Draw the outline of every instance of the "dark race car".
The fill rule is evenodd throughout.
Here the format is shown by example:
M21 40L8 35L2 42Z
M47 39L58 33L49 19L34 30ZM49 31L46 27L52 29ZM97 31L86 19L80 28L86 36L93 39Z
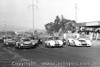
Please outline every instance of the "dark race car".
M35 47L37 45L37 41L29 39L30 38L21 38L18 42L17 40L15 47L20 48L18 49L24 48L28 48Z
M43 44L43 40L38 36L37 35L33 35L33 36L27 38L30 38L32 40L37 40L38 44Z
M14 46L16 44L16 40L12 38L8 38L4 39L4 45L7 46Z

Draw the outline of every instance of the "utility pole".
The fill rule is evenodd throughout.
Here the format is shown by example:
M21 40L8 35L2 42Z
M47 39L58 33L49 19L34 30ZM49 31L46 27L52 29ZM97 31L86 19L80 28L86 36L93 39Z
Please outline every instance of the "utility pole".
M35 18L34 14L35 10L34 7L36 6L37 8L37 5L34 4L34 0L32 0L32 5L29 5L28 6L29 9L29 6L33 7L32 8L32 14L33 20L32 18L33 24L33 36L34 34L34 22L35 24L34 16ZM38 3L38 0L35 1Z
M4 21L4 26L5 32L5 36L7 36L7 21Z
M33 36L34 34L34 1L32 0L32 7L33 19Z
M78 6L77 8L77 3L75 3L75 19L76 23L78 23L78 19L77 17L78 11L77 13ZM77 30L79 30L79 27L76 27Z
M75 3L75 20L77 24L77 12L78 6L77 8L77 3Z

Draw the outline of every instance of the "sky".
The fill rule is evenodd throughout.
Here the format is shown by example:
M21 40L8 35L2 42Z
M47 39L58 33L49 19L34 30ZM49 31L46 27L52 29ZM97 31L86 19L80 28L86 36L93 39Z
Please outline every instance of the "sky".
M60 16L62 15L67 19L75 20L75 5L77 2L77 23L82 22L83 22L100 21L100 7L99 9L100 4L100 0L33 0L34 2L34 28L37 29L45 29L44 25L47 23L52 22L54 21L57 15ZM8 25L9 27L9 25L13 27L13 26L26 28L29 29L33 28L33 16L32 5L31 7L32 3L32 0L0 0L0 25L3 26L4 26L4 24Z

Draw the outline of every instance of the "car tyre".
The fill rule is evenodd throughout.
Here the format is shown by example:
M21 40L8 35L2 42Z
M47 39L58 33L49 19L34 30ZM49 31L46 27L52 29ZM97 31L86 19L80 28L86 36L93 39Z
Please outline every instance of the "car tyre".
M4 44L5 48L7 46L5 42Z
M52 47L49 42L49 48L53 48Z
M70 46L70 42L68 41L67 45L68 43L68 46Z
M22 49L23 48L19 45L21 44L18 44L18 49Z

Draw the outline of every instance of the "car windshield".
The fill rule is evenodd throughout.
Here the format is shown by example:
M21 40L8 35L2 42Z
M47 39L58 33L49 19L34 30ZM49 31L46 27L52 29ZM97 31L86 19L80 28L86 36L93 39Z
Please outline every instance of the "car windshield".
M5 39L8 40L13 40L11 39Z
M53 40L58 40L60 38L58 37L51 37L48 39Z
M78 41L85 42L85 40L84 40L80 40Z
M82 42L85 42L85 40L86 39L82 38L77 39Z
M30 39L23 39L23 41L30 41Z

